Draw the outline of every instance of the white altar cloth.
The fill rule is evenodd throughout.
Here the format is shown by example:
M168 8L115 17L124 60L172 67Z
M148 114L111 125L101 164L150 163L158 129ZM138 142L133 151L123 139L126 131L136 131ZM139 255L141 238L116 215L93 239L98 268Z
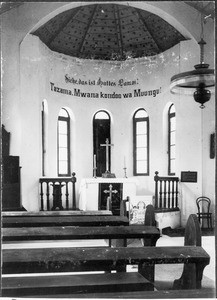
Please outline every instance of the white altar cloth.
M136 194L136 187L139 183L137 179L133 177L131 178L103 178L99 177L97 178L85 178L81 180L79 194L79 209L82 210L98 210L99 185L99 183L123 183L123 192L122 196L124 200L128 196L133 198Z

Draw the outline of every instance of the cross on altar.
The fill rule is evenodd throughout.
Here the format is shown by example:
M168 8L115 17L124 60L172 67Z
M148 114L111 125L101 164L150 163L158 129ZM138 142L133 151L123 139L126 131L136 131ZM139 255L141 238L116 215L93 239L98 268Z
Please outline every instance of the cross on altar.
M109 144L109 140L107 137L105 144L100 144L100 146L105 146L106 148L106 173L109 173L109 147L114 146L113 144Z
M109 193L109 210L111 210L112 202L112 194L114 193L115 194L119 192L116 190L112 190L113 187L111 183L109 186L109 190L105 190L102 192L107 193Z

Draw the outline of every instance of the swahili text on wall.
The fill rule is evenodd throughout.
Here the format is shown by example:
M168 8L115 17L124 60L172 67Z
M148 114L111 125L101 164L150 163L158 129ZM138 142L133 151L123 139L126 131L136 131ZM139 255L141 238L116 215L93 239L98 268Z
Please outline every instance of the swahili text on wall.
M76 97L86 98L90 98L113 99L129 98L149 96L156 97L160 92L161 94L161 87L157 89L146 90L142 90L139 88L135 88L130 92L126 92L118 93L114 91L110 93L106 93L101 91L95 92L88 92L84 91L78 87L72 89L68 89L60 87L54 83L50 81L50 88L52 92L60 93L63 94ZM103 81L99 78L96 82L95 80L83 81L80 79L71 81L72 79L69 81L66 76L64 81L70 82L74 84L84 86L88 85L91 86L96 85L100 87L105 86L107 86L116 87L117 85L123 87L137 85L138 83L138 79L134 81L125 81L122 79L120 79L117 84L116 82L107 80L108 81Z

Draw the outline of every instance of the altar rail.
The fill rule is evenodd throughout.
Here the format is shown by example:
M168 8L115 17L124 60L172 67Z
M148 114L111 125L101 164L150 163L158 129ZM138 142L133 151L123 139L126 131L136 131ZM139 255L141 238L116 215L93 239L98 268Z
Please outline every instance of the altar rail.
M179 210L178 203L178 194L179 196L178 186L179 178L177 177L162 177L158 176L159 172L157 171L156 170L154 178L155 184L155 210L158 211L164 211Z
M69 177L47 178L41 178L39 179L40 189L41 211L47 210L46 211L59 209L60 210L76 210L76 196L75 187L76 179L75 174L73 171L72 176L73 177Z

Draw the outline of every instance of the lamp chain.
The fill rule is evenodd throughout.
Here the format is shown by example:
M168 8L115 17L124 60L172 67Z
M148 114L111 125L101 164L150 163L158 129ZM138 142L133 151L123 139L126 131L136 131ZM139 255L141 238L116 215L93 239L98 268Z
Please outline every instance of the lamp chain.
M201 37L200 35L201 40L198 43L200 47L200 64L204 64L204 46L206 43L203 38L204 38L204 21L205 19L202 13L201 15Z

